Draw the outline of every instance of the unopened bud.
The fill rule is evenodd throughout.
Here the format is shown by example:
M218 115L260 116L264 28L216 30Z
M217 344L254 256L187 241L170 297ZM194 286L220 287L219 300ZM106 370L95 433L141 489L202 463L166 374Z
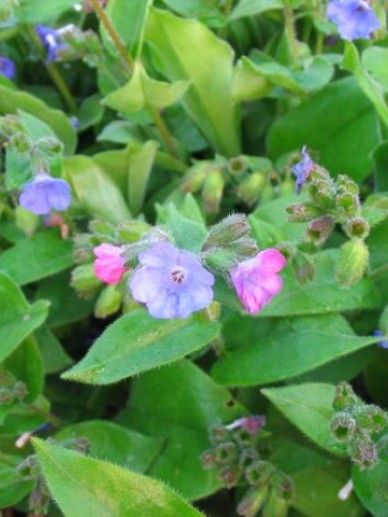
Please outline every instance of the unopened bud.
M273 489L277 496L282 499L289 502L291 501L294 493L294 485L292 479L287 475L283 472L277 471L274 476L272 480Z
M260 460L253 463L245 469L244 474L246 479L250 485L255 486L260 486L269 483L270 479L274 472L274 467L272 463L267 461L260 461Z
M316 245L322 245L331 234L333 230L335 225L335 221L333 217L329 216L322 216L313 220L309 225L307 231L307 237Z
M113 240L115 235L115 226L107 221L97 220L92 220L89 224L89 229L90 233L94 235L104 242L109 242Z
M221 220L218 224L211 227L203 249L206 250L213 247L226 246L232 242L248 234L251 229L245 214L233 214Z
M336 385L336 390L333 402L333 409L336 411L341 411L352 408L357 403L357 399L355 394L350 384L344 381Z
M236 190L237 197L249 206L254 205L258 201L263 190L266 184L266 178L264 174L257 172L251 174L241 182L238 186Z
M309 187L309 192L313 201L315 205L322 209L332 208L335 204L335 199L331 187L330 182L326 180L313 180Z
M356 237L361 239L365 239L369 235L370 227L368 222L364 218L360 217L355 217L349 220L348 220L344 228L346 232L349 237Z
M303 253L298 251L293 258L292 263L293 268L295 272L296 277L299 283L303 285L308 282L313 280L315 276L315 268L313 264L307 256L307 255Z
M120 307L123 300L122 294L118 288L114 285L109 285L104 288L101 292L98 297L95 305L94 314L96 318L104 319L118 311Z
M264 486L258 489L250 489L240 502L238 503L236 511L238 515L245 517L255 517L258 513L262 507L267 497L268 493L268 486Z
M375 405L363 405L358 408L355 414L357 423L358 426L372 433L378 433L385 429L388 423L387 415L385 411L379 407Z
M37 141L36 144L41 152L48 156L54 156L63 153L64 147L61 141L56 138L50 137L45 137Z
M214 449L215 457L217 463L226 464L230 463L237 455L237 450L236 445L232 442L225 442L220 444Z
M241 453L239 459L239 463L240 467L244 470L255 462L259 460L259 454L255 448L244 448Z
M19 205L16 208L14 213L15 215L15 223L18 228L26 235L30 237L34 234L38 227L40 220L39 216Z
M201 456L201 460L202 466L205 470L209 470L214 468L216 464L216 460L215 455L213 450L206 450Z
M214 163L209 161L202 161L194 164L187 172L182 182L181 188L184 192L188 192L195 193L201 189L207 176L214 166Z
M0 387L0 406L3 405L7 405L13 402L15 397L13 393L9 388L5 387Z
M208 173L205 180L202 191L202 198L204 202L204 207L206 212L211 213L219 213L220 205L222 198L224 186L224 178L221 169L214 169Z
M102 284L102 283L96 276L94 272L94 264L84 264L75 268L72 273L71 278L71 285L81 296L86 297L91 297L94 293Z
M345 214L345 215L349 217L353 217L357 216L360 210L360 205L358 196L347 193L336 196L336 201L338 208L342 210Z
M334 415L331 421L331 431L337 441L345 443L350 441L354 435L356 428L356 422L354 418L350 414L346 412L341 412Z
M4 117L0 117L0 134L4 135L5 137L10 138L16 133L25 131L20 121L20 118L14 115L8 115Z
M354 238L355 239L350 240L341 246L340 253L336 268L336 277L338 282L342 285L348 287L359 281L362 277L367 268L369 259L369 251L367 246L363 240Z
M237 177L244 173L248 168L249 166L249 161L246 156L240 155L242 156L235 157L230 159L228 163L228 170L231 175Z
M241 476L241 471L237 468L227 467L223 469L222 469L220 473L219 474L220 479L228 490L236 486Z
M229 433L228 429L225 426L219 425L212 427L210 431L210 438L212 442L212 443L217 444L222 443L228 437Z
M291 205L286 208L287 213L290 214L288 218L289 222L307 222L311 221L319 215L319 213L315 206L311 203L298 203Z
M336 180L338 193L340 194L347 193L353 195L359 195L359 188L358 184L349 177L345 175L339 175Z
M116 230L117 236L119 242L127 242L129 243L138 241L150 230L150 226L146 222L134 220L132 221L125 221L121 223Z
M363 430L358 431L357 435L353 441L351 451L351 456L353 461L363 470L371 469L375 466L379 459L378 454L377 446L372 440L368 433Z
M271 490L270 494L263 509L262 513L262 517L287 517L289 505L288 501L278 496L275 490Z
M31 141L29 137L23 132L17 132L12 136L11 140L11 144L16 148L19 153L26 153L30 151L31 149Z

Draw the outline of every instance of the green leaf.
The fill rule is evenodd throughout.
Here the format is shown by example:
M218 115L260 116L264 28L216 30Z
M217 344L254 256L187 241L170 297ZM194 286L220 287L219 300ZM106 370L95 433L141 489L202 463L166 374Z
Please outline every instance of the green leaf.
M346 172L358 180L362 180L371 173L372 163L369 155L379 141L379 136L376 117L373 107L353 78L346 78L334 82L274 122L269 132L268 139L268 145L271 156L276 157L306 145L319 154L319 162L333 173L337 174Z
M386 64L388 61L388 49L383 47L372 46L365 49L362 54L362 62L363 66L368 73L377 81L383 86L385 90L388 90L388 72Z
M294 377L311 370L377 342L377 337L362 337L355 335L347 321L340 315L331 314L312 317L305 317L270 320L265 324L260 320L253 320L248 317L236 316L228 322L228 326L225 330L226 342L231 339L235 342L239 342L240 346L234 350L228 351L215 363L212 373L216 381L226 386L250 386L266 384ZM282 361L277 360L282 356Z
M388 169L388 140L384 140L373 150L372 154L374 165L376 173L376 186L379 192L388 191L388 175L385 173Z
M95 94L86 98L82 103L77 113L77 117L79 124L78 130L83 131L91 127L98 125L102 118L104 114L104 107L101 102L101 98L99 94Z
M139 213L143 205L147 185L155 159L157 150L159 146L157 142L150 140L141 145L133 144L129 144L128 149L128 187L130 206L132 212L136 215Z
M343 68L353 73L360 87L373 104L382 120L388 126L388 108L384 96L384 88L372 77L366 72L361 63L357 48L355 46L352 42L346 40L345 47L345 52L342 64Z
M232 100L233 61L234 55L232 48L224 41L218 38L206 27L196 20L179 18L168 12L155 9L151 9L147 28L146 39L151 48L151 52L158 70L171 81L190 80L190 87L182 101L184 107L189 115L200 128L217 151L227 156L234 156L240 153L240 143L236 107ZM209 71L211 71L211 80L209 84Z
M71 9L74 5L74 0L55 0L55 2L47 2L44 6L40 0L19 0L16 5L17 5L16 14L17 18L20 23L28 23L33 24L51 21L59 16L67 10Z
M103 102L109 107L116 110L129 117L134 113L149 108L153 108L159 110L163 109L179 101L186 92L190 82L185 80L169 83L155 80L148 76L141 64L137 64L130 80L126 85L112 92L104 98Z
M91 420L74 424L66 427L61 430L55 435L57 440L68 440L81 437L86 438L89 442L88 454L93 457L111 462L121 466L140 473L144 473L152 463L161 449L164 440L159 438L147 436L128 429L112 422L100 420Z
M16 114L20 110L29 113L44 122L53 130L56 135L64 144L66 153L70 154L74 153L77 141L76 133L68 117L62 111L50 108L41 100L25 92L15 91L0 85L0 114Z
M352 478L357 496L370 513L375 517L386 517L388 505L388 450L386 437L381 440L380 460L373 469L367 470L360 470L357 466L353 466L352 473Z
M133 57L140 55L144 36L145 26L149 8L153 0L110 0L106 8L106 12L112 22L125 46L126 46ZM105 46L109 49L111 53L115 54L117 50L103 24L101 24L100 29L101 35Z
M94 384L109 384L145 371L177 360L204 347L217 336L220 326L216 323L203 320L198 316L183 320L157 320L153 318L144 310L138 309L125 314L108 327L92 346L84 358L71 369L63 374L63 378Z
M0 257L0 270L4 272L20 285L28 284L49 276L69 268L73 265L74 261L72 253L72 245L70 241L64 240L59 236L57 230L53 229L38 233L32 237L20 240L12 247L6 250Z
M332 404L335 392L335 386L327 384L315 383L305 383L307 384L293 385L283 387L262 389L261 393L271 401L283 414L292 423L303 433L314 442L321 447L336 455L346 455L344 448L339 445L332 436L330 430L330 421L333 414Z
M56 373L63 370L71 365L73 361L66 352L57 338L47 326L43 326L34 333L43 361L45 373L48 374Z
M165 438L165 443L163 449L150 468L149 474L161 479L173 487L190 500L205 497L220 489L220 483L215 472L203 469L200 458L201 454L210 447L209 428L221 423L228 423L241 416L244 412L243 408L233 400L228 392L216 384L199 368L187 360L147 373L134 380L132 385L129 406L119 417L119 422L149 435Z
M284 5L282 0L240 0L232 12L230 16L232 20L237 19L243 17L254 16L262 13L269 10L283 9Z
M70 157L64 160L64 174L72 186L76 196L81 205L94 217L103 219L115 224L119 223L130 218L131 216L121 192L111 178L89 157L80 155Z
M0 453L0 507L1 509L14 506L26 496L30 493L36 481L30 479L26 479L25 476L16 469L23 459L19 456L2 453Z
M184 16L195 18L199 18L205 22L211 23L222 19L222 14L219 8L219 4L218 0L163 0L164 3L172 10Z
M134 473L110 463L84 456L74 451L68 450L59 446L49 444L34 438L33 443L36 450L37 456L50 491L63 513L75 517L84 517L85 513L92 514L96 517L136 515L146 515L150 517L170 517L175 514L184 517L198 517L202 514L190 506L169 488L165 486L159 481Z
M34 330L41 326L47 317L49 304L43 300L38 301L31 305L28 304L22 292L12 280L2 273L0 273L0 341L1 345L0 350L0 362L10 355Z
M174 239L175 244L179 247L194 252L200 252L206 239L207 231L203 222L184 216L176 207L173 203L169 203L166 207L159 207L158 214L162 221L169 229Z

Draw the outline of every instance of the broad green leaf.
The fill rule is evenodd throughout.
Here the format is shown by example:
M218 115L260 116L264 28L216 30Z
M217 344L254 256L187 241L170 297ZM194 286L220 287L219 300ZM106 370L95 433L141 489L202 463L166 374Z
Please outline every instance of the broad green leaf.
M376 186L379 192L388 191L388 175L385 173L388 169L388 140L384 140L373 150L372 155L375 169L376 173Z
M207 236L207 231L203 222L187 217L178 210L174 204L170 203L165 207L159 207L158 214L163 224L167 226L171 233L177 247L185 249L194 252L199 252L202 248Z
M1 428L2 435L11 438L15 438L26 432L29 432L48 421L50 413L50 403L40 394L33 402L33 404L18 404L6 418Z
M388 449L386 436L382 438L380 450L380 460L375 467L369 470L361 470L355 465L352 470L352 478L357 496L370 513L375 517L386 517L388 506Z
M341 489L349 480L349 470L346 464L335 462L324 465L312 466L294 473L292 477L295 488L295 493L292 502L293 507L304 515L311 517L326 517L329 515L333 516L360 517L364 515L364 511L353 493L344 501L338 498L338 493Z
M43 300L38 301L31 305L29 305L21 291L11 279L2 273L0 273L0 362L10 355L34 330L41 326L47 317L49 304Z
M159 146L157 142L150 140L141 145L129 144L128 149L128 157L129 161L128 166L128 196L132 212L136 215L140 212L144 201L147 185L155 159L157 150Z
M352 42L347 41L345 45L345 52L342 67L353 73L360 87L373 104L382 120L388 126L388 106L384 97L384 88L372 77L366 72L361 63L357 48L356 48Z
M34 335L36 340L42 357L45 373L48 374L56 373L63 370L71 365L73 361L66 352L53 332L46 326L43 326L34 333Z
M237 19L243 17L254 16L266 11L278 9L283 9L284 5L282 0L240 0L234 9L231 14L231 19Z
M204 347L217 336L220 326L216 323L203 320L198 316L189 319L179 320L157 320L153 318L143 309L138 309L125 314L108 327L92 346L84 358L71 369L63 374L63 378L94 384L109 384L144 371L164 365L177 360Z
M220 483L214 471L204 470L200 458L201 454L210 447L209 436L209 428L221 423L229 423L243 414L243 408L235 402L228 392L216 384L204 372L189 361L182 361L173 365L149 372L135 379L132 385L129 406L119 417L119 422L146 434L164 438L165 442L163 449L150 468L149 474L161 479L190 500L205 497L220 489Z
M371 274L375 281L380 293L382 301L382 304L388 304L388 265L387 261L388 251L388 241L387 237L388 227L388 219L373 228L367 240L367 242L370 252L370 264Z
M170 9L184 16L200 19L213 25L212 21L222 20L222 15L219 6L218 0L162 0Z
M169 488L158 481L130 471L107 462L84 456L76 452L34 438L33 443L45 478L50 492L64 514L74 517L84 517L85 513L92 514L96 517L121 517L135 515L147 515L147 517L169 517L176 515L182 517L198 517L202 514L190 506Z
M108 461L137 472L144 473L152 463L161 449L164 440L159 438L147 436L131 430L112 422L100 420L91 420L74 424L61 429L56 435L56 439L61 440L68 440L80 437L86 438L89 442L88 454L95 458Z
M145 26L149 8L153 0L109 0L106 10L107 14L115 27L121 39L133 57L137 57L141 51L144 36ZM105 45L114 55L118 51L102 23L100 29L101 35Z
M101 102L101 98L99 94L95 94L86 98L82 103L77 113L77 118L79 123L78 130L83 131L91 127L98 125L102 118L104 114L104 107Z
M73 8L74 4L74 0L58 0L47 2L43 5L41 0L19 0L16 5L17 5L16 15L19 22L33 24L47 22L56 18L69 9Z
M74 262L71 242L61 239L56 229L39 232L31 238L25 238L19 241L12 247L6 250L0 257L0 271L4 272L20 285L28 284L62 271L72 266Z
M16 505L20 501L27 495L29 494L35 484L35 480L28 479L20 472L16 469L23 459L19 456L2 453L0 453L0 508L2 509Z
M153 108L159 110L163 109L179 101L186 92L189 86L189 81L178 81L170 83L155 80L148 76L141 64L137 64L130 80L126 85L112 92L103 100L104 104L111 108L116 110L125 115L130 117L132 114L147 108Z
M383 47L372 46L367 48L363 51L361 60L364 67L366 71L370 73L373 78L377 81L388 91L388 70L386 64L388 61L388 49Z
M305 383L307 384L291 385L282 387L262 389L261 393L271 401L283 414L292 423L303 433L314 442L321 447L336 455L345 455L344 448L339 445L332 436L330 430L330 421L333 414L332 404L335 393L335 386L327 384L315 383Z
M79 155L70 157L64 160L64 174L72 186L77 199L82 206L94 217L100 218L116 224L128 219L130 219L131 215L121 194L118 188L112 179L90 158L86 156Z
M294 377L377 342L376 337L362 337L355 335L347 321L340 315L329 314L317 316L280 319L274 321L270 320L264 326L262 320L252 319L248 317L237 316L231 319L225 331L227 343L231 335L234 343L240 341L240 346L234 350L228 351L216 362L212 372L216 381L226 386L250 386L267 384ZM282 356L282 361L277 360Z
M369 155L379 141L377 118L372 105L358 86L353 77L335 81L307 100L274 122L269 132L268 139L268 145L271 156L276 157L288 152L299 149L304 145L319 153L319 162L333 173L337 174L345 172L360 181L371 173L372 163Z
M29 113L38 118L49 126L55 133L58 138L62 141L65 146L65 150L67 154L72 154L75 150L77 138L75 130L71 124L70 120L62 111L50 108L41 100L27 93L19 91L15 91L0 85L0 114L15 114L20 110Z
M25 383L28 389L28 394L24 401L31 402L36 400L43 390L45 373L44 370L43 360L35 339L30 335L12 354L7 357L4 364L6 369L10 371L17 379Z
M168 12L155 9L151 9L147 28L146 39L151 48L151 52L158 70L171 81L190 80L190 87L182 101L185 108L189 115L200 128L217 151L227 156L234 156L240 153L240 144L237 111L232 99L233 60L234 56L232 48L224 41L218 38L206 27L196 20L179 18ZM209 82L209 70L211 75Z

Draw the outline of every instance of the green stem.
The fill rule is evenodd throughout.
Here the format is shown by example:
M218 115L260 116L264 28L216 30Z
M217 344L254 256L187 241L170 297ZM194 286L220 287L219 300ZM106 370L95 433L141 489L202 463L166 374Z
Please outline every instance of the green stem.
M62 97L69 111L73 113L77 111L77 106L72 94L68 86L59 69L55 63L51 62L52 63L46 63L46 67L48 72L53 82L56 86ZM35 46L43 58L44 52L44 48L38 36L35 31L32 27L28 27L29 34Z
M157 128L164 143L171 155L177 158L179 154L176 147L174 139L171 133L166 125L164 120L159 110L153 108L149 108L151 114L153 118L154 123Z
M285 27L285 32L287 41L289 46L291 62L294 67L298 68L298 50L296 34L295 28L295 24L294 13L292 7L286 2L284 7Z

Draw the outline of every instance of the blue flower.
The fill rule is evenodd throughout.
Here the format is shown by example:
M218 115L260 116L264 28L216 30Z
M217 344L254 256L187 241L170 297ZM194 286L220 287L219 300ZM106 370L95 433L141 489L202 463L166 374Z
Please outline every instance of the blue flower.
M129 285L133 298L137 301L146 305L149 312L155 318L163 319L186 318L196 311L206 308L212 303L214 278L201 264L200 260L193 253L176 248L169 242L164 241L155 244L150 248L139 255L140 267L134 272Z
M15 64L12 60L5 56L0 56L0 74L4 75L6 77L11 80L15 77L16 73L16 68Z
M380 347L386 349L388 349L388 339L381 330L376 330L373 334L374 336L383 338L376 344Z
M52 62L58 60L61 52L68 49L68 45L63 42L60 30L55 29L42 25L38 25L36 28L37 33L42 43L48 52L47 57L47 62Z
M329 4L327 10L327 15L330 21L337 25L338 30L342 38L348 40L353 40L361 38L366 39L370 38L373 32L377 30L380 26L380 22L372 8L366 0L332 0Z
M295 165L291 169L296 178L296 187L298 195L300 192L302 187L308 178L313 169L315 165L308 152L305 146L301 150L302 159Z
M21 206L38 215L48 215L52 210L62 211L66 210L70 205L72 200L71 190L69 185L65 180L51 177L45 173L41 173L36 176L33 181L26 184L20 197L19 201Z

